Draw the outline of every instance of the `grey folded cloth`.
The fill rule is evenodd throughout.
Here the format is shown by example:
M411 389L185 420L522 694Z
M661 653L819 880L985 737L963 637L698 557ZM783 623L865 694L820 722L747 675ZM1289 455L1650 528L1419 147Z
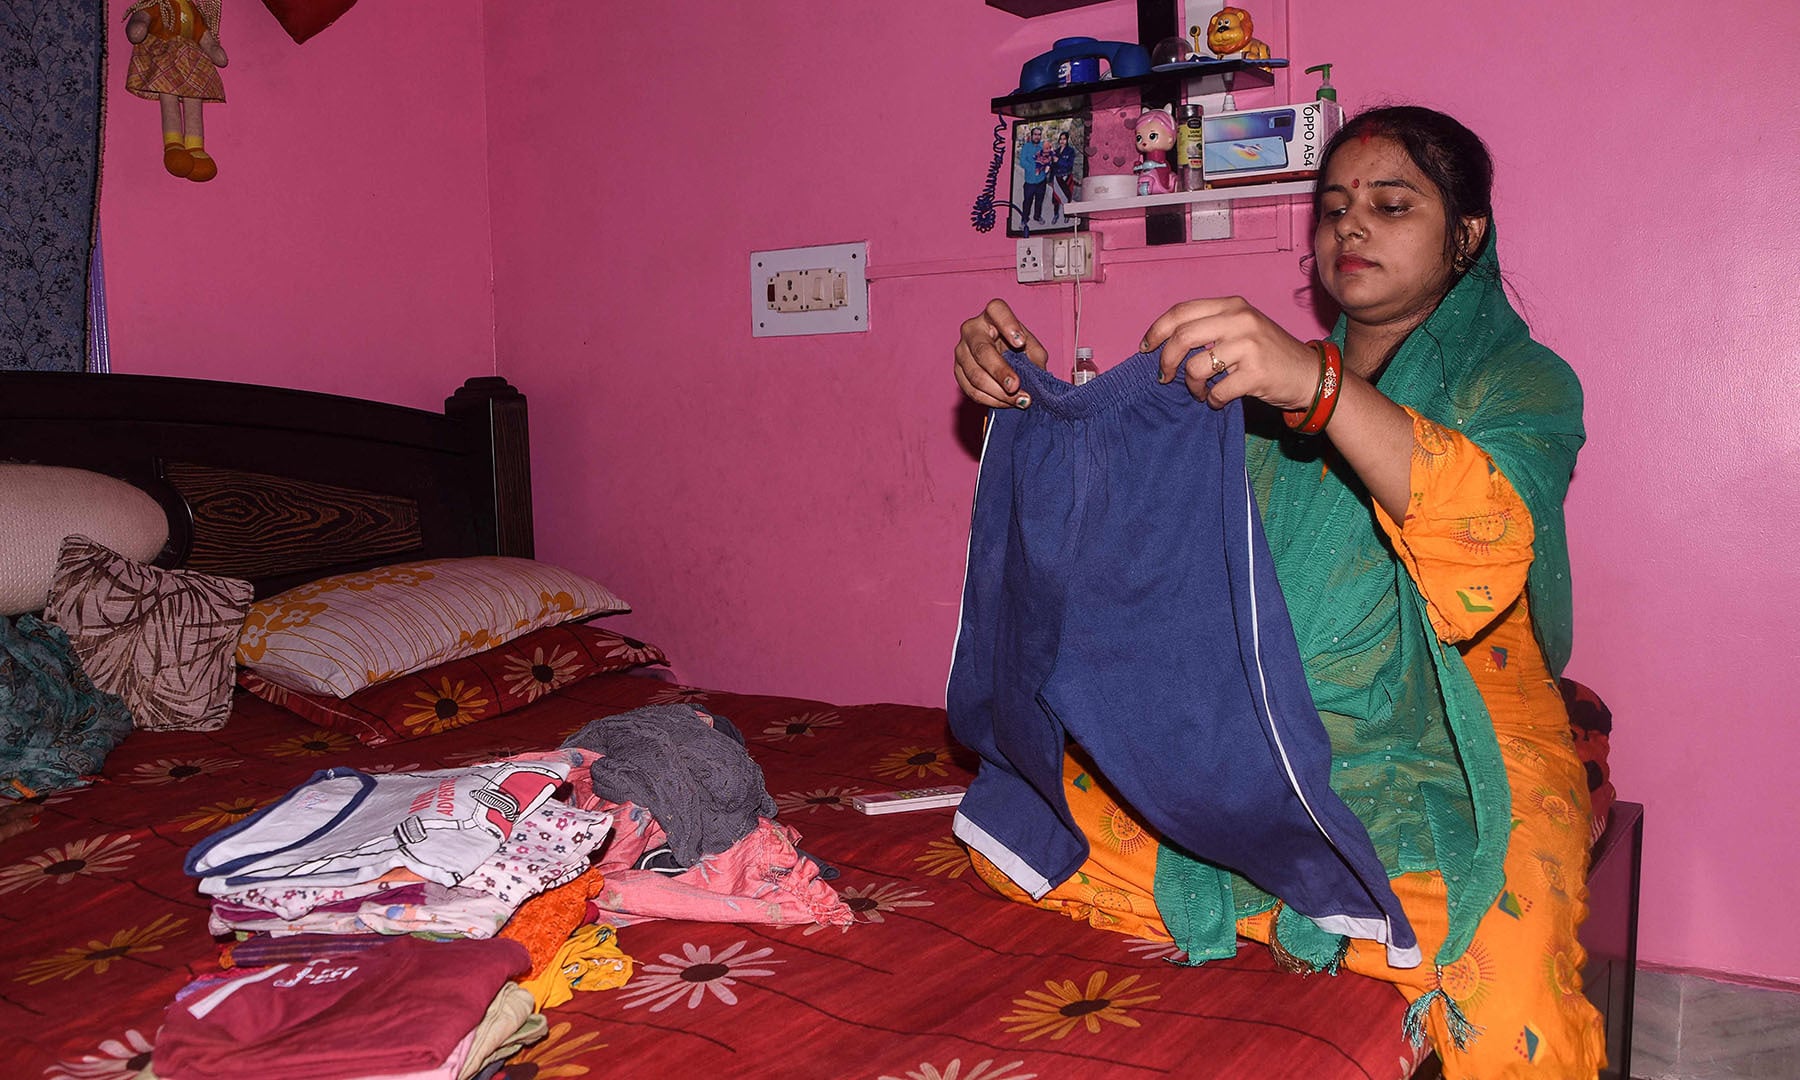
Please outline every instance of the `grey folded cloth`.
M647 706L588 723L561 745L591 750L603 756L591 766L594 793L615 802L629 802L651 811L666 832L674 859L684 867L697 863L702 856L724 851L756 828L758 816L773 817L776 811L760 769L737 740L706 723L706 714L689 704Z

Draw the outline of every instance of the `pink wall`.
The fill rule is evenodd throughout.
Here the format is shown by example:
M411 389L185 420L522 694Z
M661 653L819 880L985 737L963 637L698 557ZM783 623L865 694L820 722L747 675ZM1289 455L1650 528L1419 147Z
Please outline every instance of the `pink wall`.
M434 407L466 377L495 371L481 0L434 3L428 24L410 4L364 3L300 47L255 0L226 3L223 24L225 103L205 106L208 149L220 164L220 176L205 185L176 179L162 171L159 107L123 89L131 49L121 32L127 2L112 0L111 65L101 211L114 370L263 382Z
M1067 32L1133 35L1132 5L1121 2L1028 23L965 0L858 6L797 0L606 6L560 0L507 7L487 37L499 369L532 396L542 553L605 576L639 606L630 624L667 647L691 681L832 698L939 702L953 630L974 461L957 440L957 398L947 367L957 322L993 294L1008 296L1062 355L1072 348L1069 292L1010 283L1008 242L965 224L987 155L986 98L1011 86L1020 61ZM1335 61L1346 106L1407 100L1448 108L1488 138L1500 164L1498 212L1504 255L1536 328L1584 377L1591 435L1569 504L1580 623L1572 672L1602 690L1619 715L1615 771L1622 792L1650 804L1642 946L1645 960L1800 980L1800 936L1771 930L1800 884L1787 841L1800 825L1791 691L1799 571L1783 538L1800 511L1800 312L1791 181L1800 163L1800 114L1784 105L1777 74L1800 61L1800 8L1734 0L1707 9L1709 47L1698 48L1689 4L1644 0L1623 20L1541 0L1503 6L1292 0L1294 58ZM1084 342L1121 357L1161 308L1186 296L1240 292L1303 332L1310 324L1292 293L1304 283L1292 252L1112 264L1106 284L1085 291ZM746 258L751 249L855 239L870 241L872 332L856 336L752 340L746 323Z
M975 462L962 446L947 357L957 322L992 295L1007 295L1060 355L1074 345L1069 291L1011 284L1009 242L965 225L987 154L986 98L1009 87L1022 60L1065 33L1134 34L1128 2L1026 22L963 0L874 5L706 0L677 5L499 4L468 0L436 5L428 28L408 6L367 2L306 46L294 46L255 3L227 11L228 103L207 112L221 178L193 186L160 173L155 106L123 92L124 44L115 49L103 208L115 362L118 370L246 379L432 406L464 376L499 369L532 396L542 553L600 575L639 605L627 625L666 646L693 681L846 700L941 701ZM1584 377L1590 434L1569 505L1579 613L1573 674L1602 690L1620 718L1614 770L1623 792L1650 805L1643 938L1645 960L1800 981L1800 937L1765 930L1800 884L1785 842L1800 825L1789 680L1800 573L1781 540L1800 503L1800 382L1796 220L1784 190L1800 163L1800 115L1780 105L1778 74L1800 62L1800 9L1732 0L1706 10L1727 46L1697 47L1689 4L1643 0L1623 22L1540 0L1477 11L1466 5L1291 0L1293 57L1336 61L1347 107L1400 99L1446 107L1486 135L1498 156L1502 249L1536 328ZM1082 341L1116 358L1169 302L1236 291L1303 331L1296 252L1111 262L1106 284L1085 290ZM854 239L870 241L873 331L864 335L753 341L744 307L749 250ZM178 259L190 284L175 296L157 280Z

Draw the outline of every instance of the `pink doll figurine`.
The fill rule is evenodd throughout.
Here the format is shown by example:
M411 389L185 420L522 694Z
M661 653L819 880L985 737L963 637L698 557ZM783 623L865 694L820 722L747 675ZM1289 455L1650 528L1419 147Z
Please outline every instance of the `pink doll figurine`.
M1168 155L1174 148L1176 128L1172 115L1163 109L1147 109L1141 116L1135 126L1136 147L1145 160L1133 168L1138 175L1138 191L1140 195L1173 193L1179 190L1178 178L1167 162Z

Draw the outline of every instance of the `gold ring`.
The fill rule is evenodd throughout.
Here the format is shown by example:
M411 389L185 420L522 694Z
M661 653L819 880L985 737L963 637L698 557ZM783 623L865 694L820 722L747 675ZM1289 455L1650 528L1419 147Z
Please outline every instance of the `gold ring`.
M1212 373L1216 376L1226 372L1226 364L1222 361L1214 350L1209 350L1210 360Z

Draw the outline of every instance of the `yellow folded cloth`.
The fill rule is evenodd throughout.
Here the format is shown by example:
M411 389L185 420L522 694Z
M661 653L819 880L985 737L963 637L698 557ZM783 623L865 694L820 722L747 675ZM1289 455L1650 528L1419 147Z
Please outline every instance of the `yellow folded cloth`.
M553 962L537 977L523 981L519 985L532 994L540 1010L562 1004L572 999L574 989L583 991L614 989L625 985L632 973L634 960L619 949L616 939L616 929L608 924L591 924L577 929L557 953Z

